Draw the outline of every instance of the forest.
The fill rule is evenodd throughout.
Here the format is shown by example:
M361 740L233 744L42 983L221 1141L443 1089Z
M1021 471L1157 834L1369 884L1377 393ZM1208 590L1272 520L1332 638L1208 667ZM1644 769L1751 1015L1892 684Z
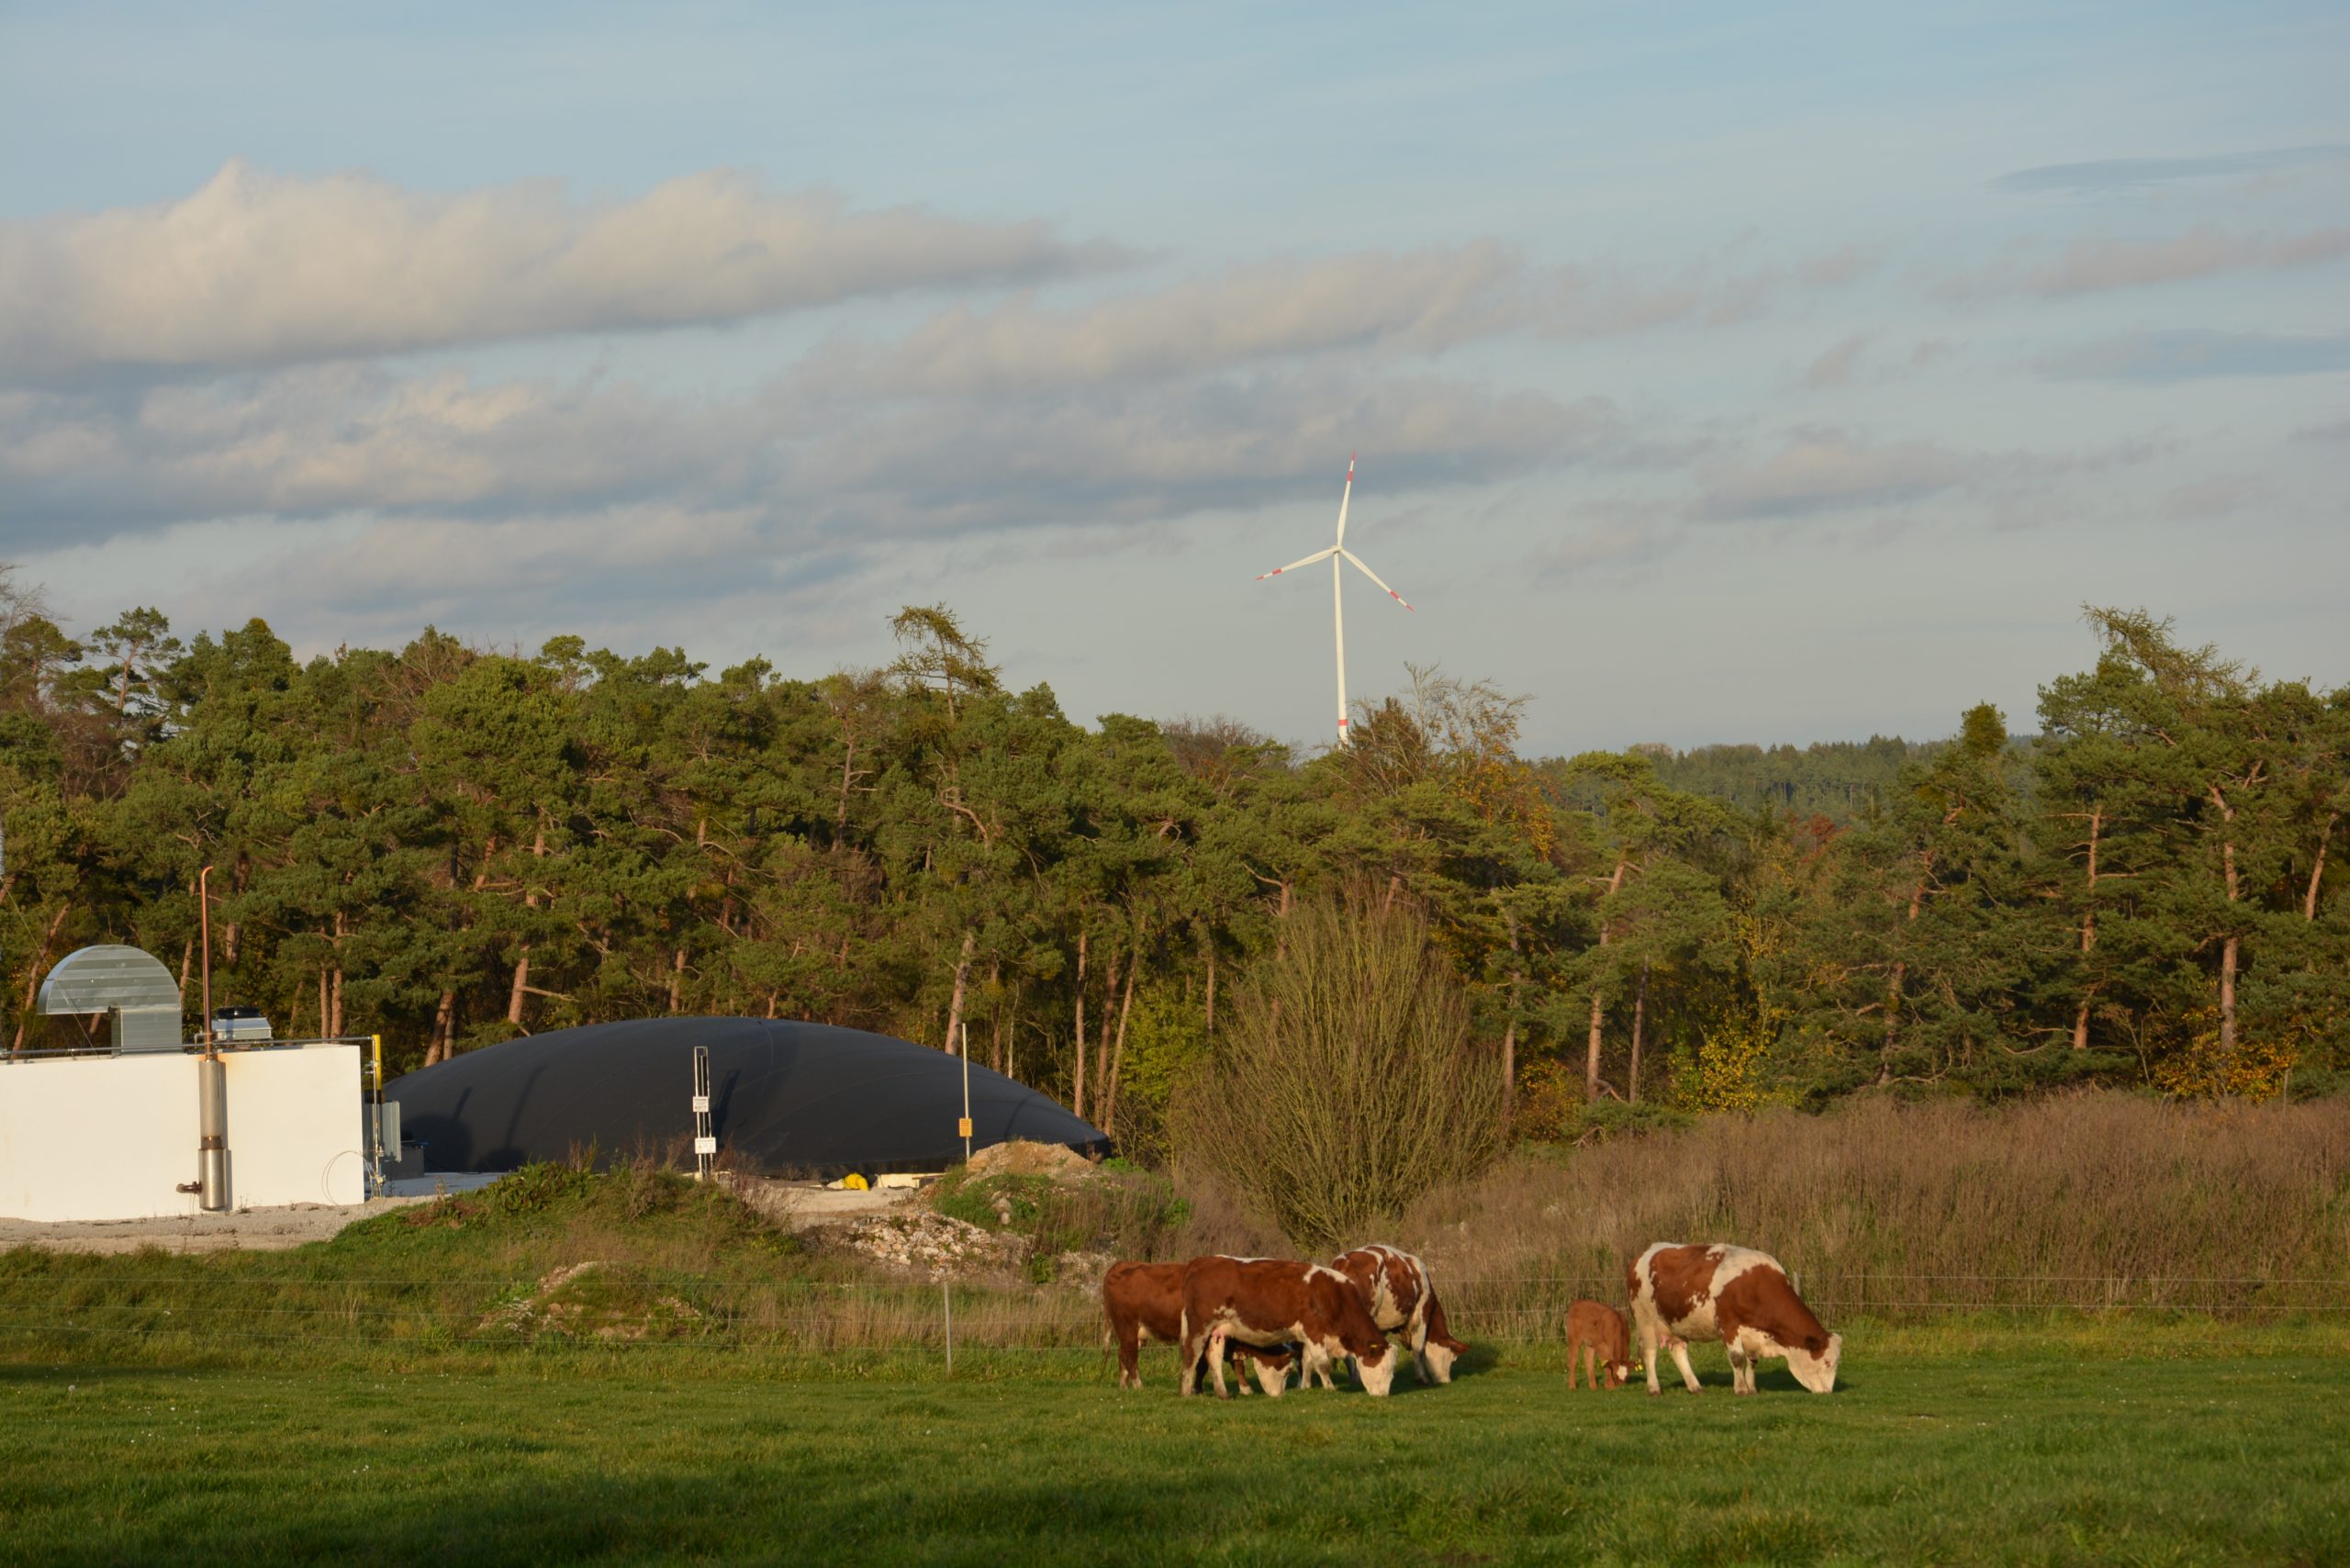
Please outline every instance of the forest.
M1214 1053L1234 997L1306 901L1406 902L1463 989L1475 1038L1501 1062L1511 1128L1532 1139L1689 1111L1824 1103L1874 1085L1995 1099L2093 1082L2184 1097L2304 1097L2350 1081L2350 906L2330 868L2350 802L2350 690L2266 679L2142 610L2087 610L2082 670L2050 677L2026 734L1987 703L1964 712L1945 743L1520 756L1521 698L1494 684L1417 671L1408 690L1359 706L1352 748L1303 756L1227 720L1068 717L1046 687L1018 689L946 607L909 607L892 622L901 654L888 667L791 677L756 659L713 673L679 648L627 656L558 636L531 657L470 646L429 629L405 647L298 659L263 621L182 642L151 609L74 636L47 615L36 588L0 574L1 1036L13 1052L86 1046L85 1022L32 1014L39 977L78 945L127 941L198 980L198 873L210 866L212 998L264 1009L281 1036L379 1034L401 1071L531 1031L664 1013L804 1018L871 1029L970 1055L1056 1096L1147 1158L1167 1152L1169 1097Z

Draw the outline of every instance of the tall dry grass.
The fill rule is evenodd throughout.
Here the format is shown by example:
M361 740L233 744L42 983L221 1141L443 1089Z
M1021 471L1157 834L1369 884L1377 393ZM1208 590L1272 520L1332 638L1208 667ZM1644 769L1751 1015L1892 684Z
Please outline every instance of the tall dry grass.
M1386 1235L1428 1259L1456 1332L1539 1356L1561 1342L1566 1306L1580 1294L1622 1303L1624 1260L1652 1240L1733 1240L1774 1252L1830 1323L1904 1321L1970 1333L2035 1322L2042 1338L2103 1312L2120 1344L2188 1331L2240 1335L2247 1319L2292 1316L2350 1324L2350 1103L2180 1107L2115 1093L2087 1093L2001 1110L1867 1100L1818 1118L1786 1112L1707 1120L1694 1127L1561 1154L1525 1155L1422 1200ZM727 1195L656 1173L535 1171L509 1190L369 1222L336 1242L284 1254L85 1257L19 1249L0 1254L0 1361L60 1356L151 1362L635 1350L667 1357L770 1350L850 1370L867 1358L945 1351L949 1302L941 1286L890 1277L838 1254L801 1251ZM1004 1281L952 1287L953 1343L999 1355L1100 1350L1101 1308L1087 1289ZM636 1289L647 1334L609 1342L543 1321L518 1337L512 1307L541 1294L548 1270L592 1259L619 1261L611 1290ZM1196 1170L1177 1171L1190 1217L1180 1234L1153 1226L1165 1255L1285 1253L1278 1234Z
M2001 1109L1868 1098L1820 1117L1785 1112L1707 1119L1692 1128L1568 1153L1516 1156L1477 1182L1435 1193L1409 1212L1398 1238L1430 1258L1447 1298L1489 1332L1547 1338L1554 1311L1575 1293L1622 1303L1625 1261L1653 1240L1735 1241L1775 1254L1822 1313L1886 1317L1981 1308L2337 1311L2350 1301L2350 1103L2180 1106L2115 1092L2090 1092Z

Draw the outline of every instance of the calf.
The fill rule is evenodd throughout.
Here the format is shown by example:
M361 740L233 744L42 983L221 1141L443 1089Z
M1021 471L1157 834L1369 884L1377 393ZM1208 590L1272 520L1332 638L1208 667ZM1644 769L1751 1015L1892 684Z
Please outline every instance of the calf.
M1642 1251L1628 1270L1628 1294L1639 1330L1651 1394L1661 1392L1657 1363L1659 1344L1665 1342L1690 1393L1700 1392L1684 1345L1671 1342L1677 1338L1718 1337L1726 1347L1738 1394L1756 1393L1754 1364L1761 1358L1785 1356L1800 1384L1818 1394L1832 1392L1841 1359L1841 1336L1829 1333L1796 1294L1779 1262L1760 1251L1725 1244L1694 1245L1658 1243Z
M1570 1390L1575 1387L1579 1356L1590 1388L1601 1389L1603 1371L1606 1389L1620 1387L1630 1376L1628 1330L1623 1316L1609 1305L1587 1299L1572 1302L1567 1316Z
M1326 1267L1297 1261L1208 1256L1192 1260L1183 1270L1180 1353L1184 1395L1195 1393L1198 1358L1204 1348L1218 1396L1226 1397L1222 1360L1227 1346L1250 1345L1270 1348L1295 1342L1306 1359L1354 1356L1365 1390L1377 1397L1388 1394L1396 1362L1393 1350L1345 1276Z
M1120 1362L1119 1386L1139 1388L1139 1345L1147 1338L1172 1344L1180 1342L1184 1264L1122 1261L1113 1264L1102 1278L1102 1299ZM1297 1357L1285 1346L1270 1350L1252 1344L1235 1344L1230 1349L1269 1394L1279 1394ZM1239 1392L1249 1393L1245 1378Z
M1330 1265L1351 1282L1376 1326L1385 1332L1402 1331L1414 1357L1416 1373L1422 1383L1449 1383L1454 1361L1468 1347L1449 1335L1442 1307L1435 1294L1427 1270L1420 1259L1388 1244L1373 1244L1338 1255ZM1306 1383L1318 1373L1326 1385L1335 1386L1327 1369L1308 1353Z

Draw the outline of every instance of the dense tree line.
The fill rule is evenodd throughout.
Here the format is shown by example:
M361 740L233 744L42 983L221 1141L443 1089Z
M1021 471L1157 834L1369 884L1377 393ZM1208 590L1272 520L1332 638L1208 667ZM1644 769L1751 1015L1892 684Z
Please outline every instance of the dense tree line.
M948 610L910 608L895 622L903 654L890 668L789 678L757 659L713 674L678 649L628 657L559 637L531 657L474 649L430 630L398 652L348 648L303 663L261 622L182 644L151 610L71 638L19 588L0 598L0 783L7 859L0 888L0 1040L22 1050L77 1042L79 1026L30 1015L38 978L80 943L134 942L194 979L199 869L211 865L215 1000L262 1005L284 1034L382 1032L395 1063L409 1068L519 1034L601 1019L683 1012L810 1017L953 1046L1048 1091L1142 1149L1162 1147L1169 1095L1214 1044L1236 974L1275 948L1299 900L1346 889L1410 904L1470 994L1475 1034L1505 1059L1519 1123L1541 1132L1596 1099L1728 1106L1912 1082L1997 1094L2089 1079L2199 1094L2319 1087L2350 1060L2350 909L2329 869L2350 795L2350 692L2263 681L2141 615L2096 611L2097 664L2043 688L2036 740L2011 745L1998 713L1976 708L1954 742L1902 757L1846 819L1700 792L1642 752L1531 762L1517 756L1518 702L1491 687L1434 676L1361 711L1352 750L1304 757L1228 722L1069 721L1046 688L1014 690Z

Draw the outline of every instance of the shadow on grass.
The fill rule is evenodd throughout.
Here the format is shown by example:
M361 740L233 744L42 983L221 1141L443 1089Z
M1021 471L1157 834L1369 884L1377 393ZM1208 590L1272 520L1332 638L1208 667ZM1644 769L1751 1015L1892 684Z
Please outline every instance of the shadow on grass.
M19 1520L18 1546L38 1546L41 1560L58 1563L224 1560L252 1568L274 1562L458 1562L485 1565L687 1560L822 1562L1099 1562L1104 1540L1129 1543L1128 1562L1193 1561L1230 1546L1236 1500L1265 1495L1260 1463L1193 1458L1186 1476L1102 1477L1075 1461L1047 1479L980 1464L968 1473L945 1466L912 1477L896 1466L850 1469L787 1461L772 1470L745 1468L739 1454L701 1462L685 1452L635 1473L558 1478L514 1474L534 1456L505 1450L496 1468L434 1481L429 1506L414 1492L325 1488L308 1497L281 1493L267 1510L225 1509L192 1495L169 1507L122 1514L62 1499L46 1518Z

